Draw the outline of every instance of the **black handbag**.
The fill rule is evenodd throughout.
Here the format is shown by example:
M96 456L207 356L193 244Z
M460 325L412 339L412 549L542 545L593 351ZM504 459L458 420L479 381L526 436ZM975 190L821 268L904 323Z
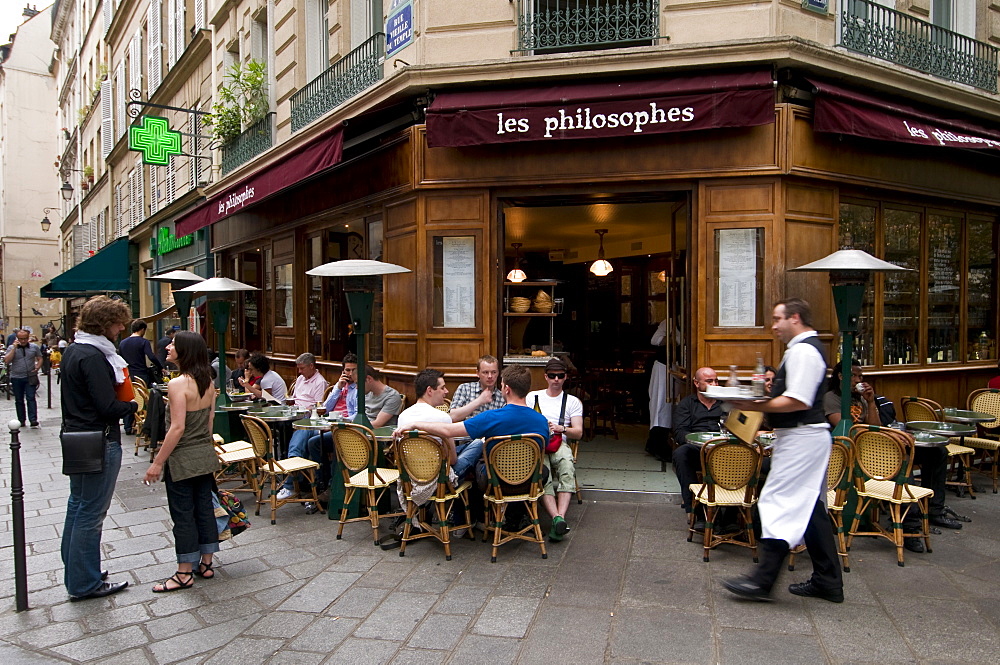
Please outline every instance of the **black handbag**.
M63 459L62 471L63 475L82 474L96 474L104 472L105 457L106 431L95 431L67 432L60 432L60 437Z

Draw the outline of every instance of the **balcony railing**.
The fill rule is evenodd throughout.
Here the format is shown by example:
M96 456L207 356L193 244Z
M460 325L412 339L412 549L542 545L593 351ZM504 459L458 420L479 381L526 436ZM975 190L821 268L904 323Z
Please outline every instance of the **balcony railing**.
M385 44L385 33L377 33L350 52L291 97L291 110L292 132L296 131L373 85L382 79Z
M221 171L224 176L273 146L273 119L276 113L270 112L249 127L237 137L222 147Z
M552 53L646 45L659 38L659 0L517 0L518 24L518 47L512 53Z
M998 66L998 48L866 0L848 0L841 15L841 35L840 44L850 50L875 57L943 78L992 92L997 92Z

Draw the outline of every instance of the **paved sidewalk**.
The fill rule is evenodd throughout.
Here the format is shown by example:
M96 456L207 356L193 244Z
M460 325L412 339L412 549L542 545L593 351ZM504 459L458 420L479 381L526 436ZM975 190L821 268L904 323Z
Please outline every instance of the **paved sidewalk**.
M41 409L42 430L25 430L22 437L31 611L14 613L9 436L1 427L0 488L0 661L3 665L98 661L104 664L177 663L440 663L500 665L504 663L996 663L1000 636L1000 496L985 492L976 500L951 498L950 506L974 519L961 531L933 537L933 554L907 554L907 567L899 568L888 542L858 539L852 552L852 572L845 576L847 602L840 605L788 595L783 586L808 576L808 558L801 556L797 572L784 574L773 604L740 603L719 587L719 579L747 570L749 551L722 548L703 564L699 545L687 542L678 506L600 501L570 507L571 532L562 544L551 544L547 561L529 544L504 546L495 565L485 544L462 540L447 563L440 548L425 540L410 547L405 558L372 546L370 531L360 524L347 525L344 540L335 540L336 523L289 505L279 511L277 525L251 515L253 527L222 548L217 579L196 581L194 590L152 595L150 585L172 573L174 556L163 488L141 485L147 459L126 448L116 496L104 530L104 552L114 580L129 579L130 589L106 599L69 604L61 579L59 544L68 482L59 472L57 398L53 410ZM13 402L0 400L0 424L13 417Z

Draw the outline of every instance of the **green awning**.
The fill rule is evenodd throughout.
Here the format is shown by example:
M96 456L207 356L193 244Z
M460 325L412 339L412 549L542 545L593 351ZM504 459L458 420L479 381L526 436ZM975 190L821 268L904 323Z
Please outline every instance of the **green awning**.
M40 290L41 298L71 298L116 292L128 292L130 288L128 238L123 237L114 241L100 250L93 256L59 275Z

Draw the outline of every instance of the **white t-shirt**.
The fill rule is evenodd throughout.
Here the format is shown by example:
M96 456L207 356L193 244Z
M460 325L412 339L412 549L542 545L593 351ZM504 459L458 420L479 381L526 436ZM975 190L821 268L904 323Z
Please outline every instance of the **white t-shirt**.
M431 422L452 423L450 415L446 411L442 411L426 403L418 401L417 403L405 409L399 414L397 428L400 429L408 429L413 423L422 422Z
M283 403L286 397L287 389L285 382L274 370L270 370L257 381L261 388L271 394L279 403Z
M571 426L571 419L576 416L583 417L583 404L577 397L567 394L565 411L561 423L559 420L560 412L562 408L563 392L555 397L549 396L546 390L531 391L526 398L527 407L535 409L536 399L538 403L538 409L551 424L560 424L567 427ZM565 433L562 440L567 441Z

